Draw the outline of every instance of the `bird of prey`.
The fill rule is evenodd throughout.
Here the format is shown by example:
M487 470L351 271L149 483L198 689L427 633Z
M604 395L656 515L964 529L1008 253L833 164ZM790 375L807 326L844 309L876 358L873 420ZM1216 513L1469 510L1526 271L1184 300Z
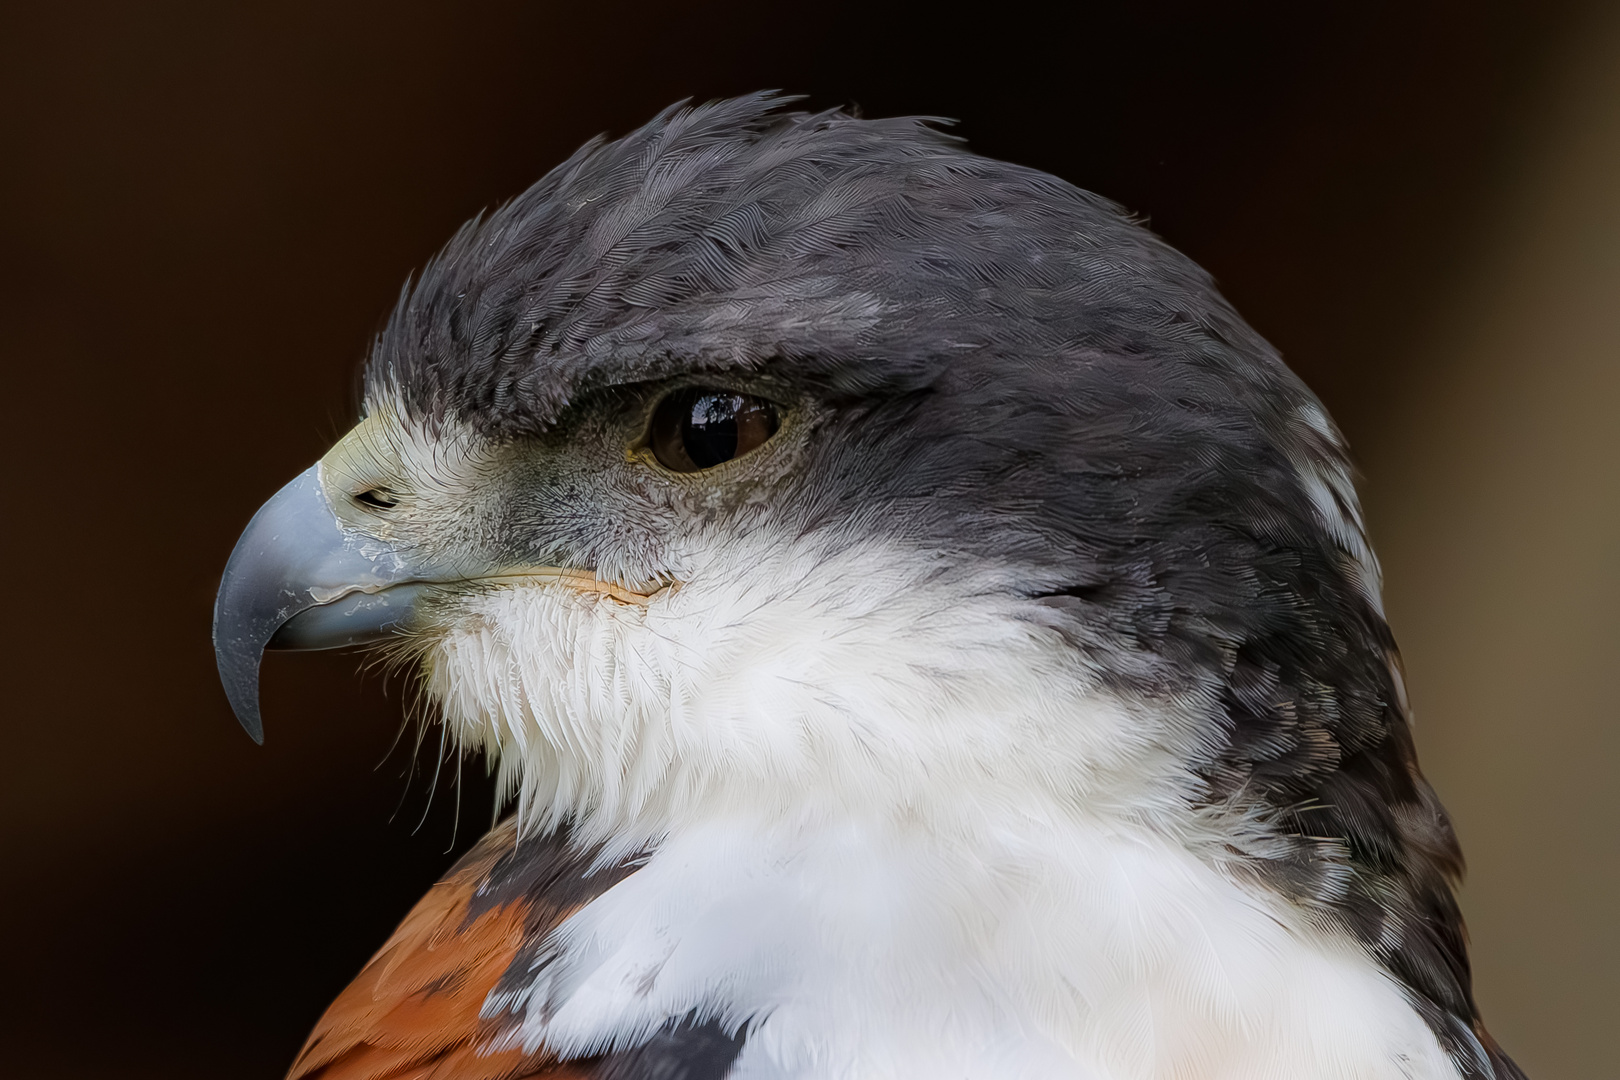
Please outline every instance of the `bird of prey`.
M511 812L418 905L320 1021L291 1071L296 1078L707 1080L1068 1077L1100 1080L1522 1077L1480 1024L1454 886L1462 860L1446 815L1416 762L1402 677L1342 438L1320 403L1218 293L1208 275L1108 201L1041 172L977 156L929 121L804 112L762 95L667 111L627 137L589 144L508 205L465 226L405 290L368 358L360 423L258 511L229 560L214 612L219 670L240 720L257 739L260 650L383 643L408 665L457 746L489 755Z

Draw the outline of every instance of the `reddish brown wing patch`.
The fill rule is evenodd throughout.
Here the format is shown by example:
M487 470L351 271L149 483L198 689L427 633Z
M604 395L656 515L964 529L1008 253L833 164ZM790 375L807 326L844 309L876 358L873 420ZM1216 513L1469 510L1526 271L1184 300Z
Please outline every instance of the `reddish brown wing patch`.
M589 859L569 851L562 837L523 842L521 852L511 822L496 827L419 902L379 952L322 1016L288 1075L291 1080L503 1080L542 1075L558 1080L588 1077L592 1062L560 1063L543 1048L534 1053L491 1049L499 1033L497 1022L478 1017L484 1000L525 946L538 942L570 913L631 871L629 867L588 877Z

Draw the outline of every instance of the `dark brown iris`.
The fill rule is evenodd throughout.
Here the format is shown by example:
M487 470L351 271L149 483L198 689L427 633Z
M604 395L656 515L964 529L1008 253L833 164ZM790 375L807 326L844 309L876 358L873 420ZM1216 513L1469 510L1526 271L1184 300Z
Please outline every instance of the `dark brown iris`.
M651 430L651 446L656 459L667 468L679 472L695 472L718 465L747 453L766 442L780 426L775 406L764 399L732 391L703 388L691 388L674 392L660 402L654 414Z

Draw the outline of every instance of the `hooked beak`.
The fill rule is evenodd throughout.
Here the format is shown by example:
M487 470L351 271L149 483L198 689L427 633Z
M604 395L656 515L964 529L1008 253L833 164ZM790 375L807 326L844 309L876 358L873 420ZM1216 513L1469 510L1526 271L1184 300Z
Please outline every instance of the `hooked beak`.
M662 591L675 589L674 582L655 583L645 592L629 585L599 580L591 570L541 565L455 565L435 562L424 553L391 543L339 518L324 480L325 458L281 489L255 514L230 555L216 599L213 630L217 667L229 700L243 728L258 744L264 741L259 699L259 663L264 649L320 650L382 641L409 628L418 603L431 593L476 581L489 585L553 585L643 607Z
M215 601L213 632L218 670L234 712L249 736L262 745L263 731L258 695L260 659L263 649L316 650L382 641L406 625L413 605L430 585L406 556L388 543L343 525L332 508L317 463L284 487L256 512L231 554Z

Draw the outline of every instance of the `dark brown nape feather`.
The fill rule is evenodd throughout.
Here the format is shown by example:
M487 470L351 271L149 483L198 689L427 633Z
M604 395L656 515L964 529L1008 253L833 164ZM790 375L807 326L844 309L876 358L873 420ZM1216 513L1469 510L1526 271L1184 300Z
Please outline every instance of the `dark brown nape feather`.
M595 1078L605 1063L601 1058L562 1063L549 1050L493 1049L503 1022L479 1018L486 998L518 956L544 939L566 917L633 871L633 864L591 871L590 854L570 849L564 833L517 842L516 826L509 821L493 829L417 904L386 943L320 1019L288 1075L290 1080L501 1080L543 1075L559 1080Z
M1485 1028L1483 1023L1476 1022L1474 1031L1484 1049L1495 1072L1496 1080L1528 1080L1527 1076L1519 1067L1501 1048Z

